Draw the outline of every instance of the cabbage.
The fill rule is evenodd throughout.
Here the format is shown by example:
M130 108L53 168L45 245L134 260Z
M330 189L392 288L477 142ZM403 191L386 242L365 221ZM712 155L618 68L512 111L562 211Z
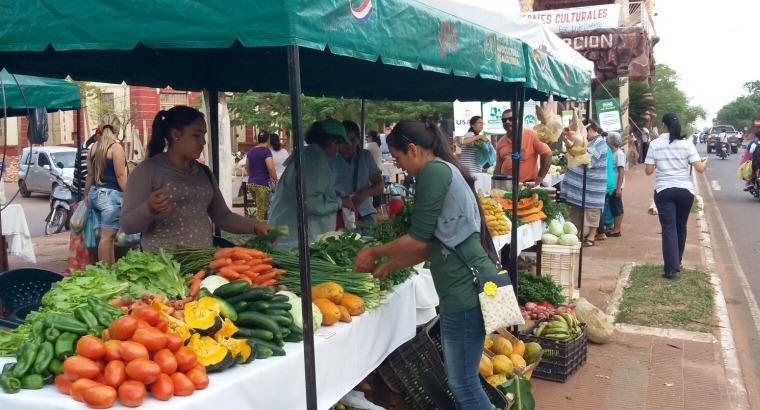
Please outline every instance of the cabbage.
M563 235L559 237L558 243L559 245L570 246L576 245L578 242L578 237L574 234L563 234Z
M569 222L565 222L562 228L565 234L569 234L576 235L578 234L578 230L575 226L575 225L568 221Z
M213 293L216 289L225 284L226 284L230 281L223 277L216 275L212 275L204 278L201 282L201 288L206 288L209 292Z
M301 298L291 292L282 290L276 293L279 294L286 295L289 299L288 303L292 304L291 305L290 313L293 318L293 324L303 329L302 304ZM316 331L320 326L322 322L322 314L316 305L312 304L313 330Z
M556 235L549 233L544 233L541 238L541 241L545 244L552 245L557 244L559 239Z
M548 232L553 235L558 237L565 233L563 229L563 225L557 220L552 220L549 224L548 228Z

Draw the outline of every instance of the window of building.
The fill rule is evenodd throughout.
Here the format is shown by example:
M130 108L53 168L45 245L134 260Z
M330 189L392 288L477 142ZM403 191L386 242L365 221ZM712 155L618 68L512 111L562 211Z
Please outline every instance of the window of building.
M101 102L103 105L103 111L112 112L114 112L115 107L114 104L114 93L102 93L101 96Z
M161 110L167 110L175 106L180 105L188 105L188 96L186 92L160 92L160 106Z

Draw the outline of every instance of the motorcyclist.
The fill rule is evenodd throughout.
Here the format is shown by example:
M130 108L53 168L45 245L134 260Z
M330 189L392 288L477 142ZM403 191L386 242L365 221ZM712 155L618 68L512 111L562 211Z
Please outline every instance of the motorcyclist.
M729 138L728 134L725 129L721 129L721 131L719 134L718 138L720 142L721 146L719 147L718 154L720 154L720 152L724 143L726 144L726 155L730 157L730 151Z
M748 144L747 149L749 152L749 160L752 161L752 176L750 180L744 190L747 191L754 185L757 178L757 174L760 167L760 155L755 155L755 151L759 149L760 143L760 131L757 131L754 135L755 139Z

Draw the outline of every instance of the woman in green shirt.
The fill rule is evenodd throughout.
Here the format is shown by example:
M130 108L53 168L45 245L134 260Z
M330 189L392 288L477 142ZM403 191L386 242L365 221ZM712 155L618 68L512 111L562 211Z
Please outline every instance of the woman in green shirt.
M497 275L496 268L489 258L481 228L482 213L475 195L473 178L451 152L443 136L436 126L416 121L401 121L386 138L389 149L398 166L417 179L416 190L409 233L387 244L363 250L357 254L354 270L358 272L372 272L375 277L383 278L391 271L430 259L434 285L440 300L441 322L441 334L446 372L458 409L492 409L491 404L480 383L478 375L478 365L481 357L485 335L483 319L472 274L468 266L486 275ZM376 264L377 259L387 257L387 261Z

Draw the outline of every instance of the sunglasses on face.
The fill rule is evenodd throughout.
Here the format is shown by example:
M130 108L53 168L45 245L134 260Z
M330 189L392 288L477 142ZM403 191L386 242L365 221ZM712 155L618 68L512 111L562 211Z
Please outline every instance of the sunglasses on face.
M502 119L502 123L510 122L512 121L512 117L503 117Z

